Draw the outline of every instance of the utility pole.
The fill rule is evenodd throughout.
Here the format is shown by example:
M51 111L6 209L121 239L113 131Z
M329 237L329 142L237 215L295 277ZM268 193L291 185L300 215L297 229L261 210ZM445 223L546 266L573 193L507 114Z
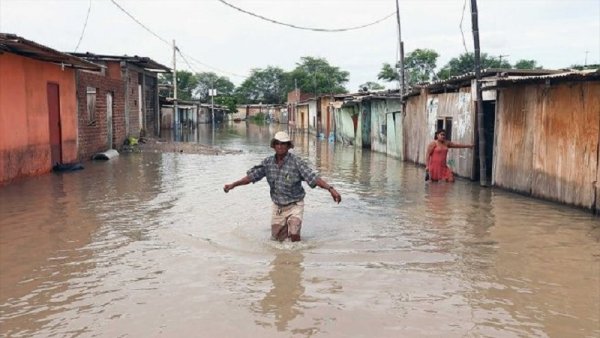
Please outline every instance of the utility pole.
M401 27L400 22L399 5L398 0L396 0L396 14L398 31L399 47L399 69L400 89L401 101L403 101L404 89L404 83L405 85L404 76L404 48L402 39L401 34Z
M212 124L213 130L214 132L215 123L214 104L214 96L217 95L217 90L213 88L209 89L209 94L211 97L211 108Z
M298 127L296 123L297 121L297 107L298 103L300 100L300 93L298 89L297 80L298 79L294 79L294 85L295 89L296 99L294 103L294 114L293 112L294 129L297 129Z
M480 49L479 36L478 19L477 0L471 0L472 21L472 25L474 44L474 53L476 85L477 129L478 127L479 149L480 179L480 186L488 186L487 177L486 154L486 145L484 123L484 116L481 91L481 78Z
M177 131L179 122L178 114L177 91L177 81L176 58L176 53L177 49L175 39L173 39L173 99L174 99L173 103L174 127L173 129L175 133L173 134L177 135Z

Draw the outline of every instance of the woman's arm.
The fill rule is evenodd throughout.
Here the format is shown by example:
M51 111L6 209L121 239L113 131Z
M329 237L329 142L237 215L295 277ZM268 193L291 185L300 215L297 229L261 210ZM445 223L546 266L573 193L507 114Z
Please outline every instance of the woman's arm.
M430 159L432 155L433 151L435 147L435 142L431 142L428 146L426 153L426 158L425 169L427 170L429 166Z
M474 148L474 145L472 144L462 144L458 143L448 142L447 144L448 148Z

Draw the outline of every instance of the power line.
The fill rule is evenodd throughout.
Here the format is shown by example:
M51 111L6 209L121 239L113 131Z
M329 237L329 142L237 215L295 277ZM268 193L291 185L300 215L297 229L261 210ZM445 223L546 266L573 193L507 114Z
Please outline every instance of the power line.
M92 4L92 0L90 0L84 25L78 42L74 51L77 52L85 32L90 14Z
M133 20L139 25L151 34L158 38L160 40L170 46L172 44L171 43L157 34L155 33L142 23L131 14L118 4L115 0L111 0L112 3Z
M124 13L128 16L148 32L163 42L171 47L171 43L167 40L160 36L145 25L126 10L122 7L114 0L109 0ZM193 60L202 65L209 68L213 69L222 73L225 73L244 78L246 78L246 76L241 75L230 72L224 71L217 68L204 63L190 56L189 57ZM182 57L184 57L184 61L191 67L179 49L178 47L177 50Z
M464 12L465 14L467 0L465 0L463 5L463 9L462 13L459 27L461 32L463 45L465 49L465 53L467 54L469 53L466 45L464 33L462 28L464 16Z
M223 0L217 0L220 2L236 10L241 12L258 18L269 22L297 29L306 30L316 31L321 32L340 32L361 29L366 27L371 26L383 21L396 14L396 11L380 19L370 23L363 25L351 27L344 28L330 29L323 28L305 27L299 26L292 24L282 22L272 19L263 16L240 8L233 5Z
M229 74L233 76L244 78L244 79L248 77L247 76L238 74L220 69L210 65L204 63L200 61L189 55L187 56L193 61L205 67L212 69L221 73ZM183 58L183 55L180 51L180 54Z

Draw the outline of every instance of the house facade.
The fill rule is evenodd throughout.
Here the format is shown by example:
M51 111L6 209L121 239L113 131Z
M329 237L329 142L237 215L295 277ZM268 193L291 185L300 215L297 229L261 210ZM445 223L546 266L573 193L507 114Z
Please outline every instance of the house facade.
M97 128L93 128L93 121L85 121L85 117L80 123L83 133L79 139L90 138L96 140L92 147L101 148L99 143L103 138L101 134L113 134L112 143L108 149L120 147L128 136L138 137L148 135L157 137L160 133L160 113L158 83L158 73L171 72L169 68L147 57L129 56L100 55L89 53L72 53L70 54L103 66L102 71L92 74L80 74L78 81L78 94L79 106L84 115L90 116L95 114L88 111L92 105L89 101L93 95L94 89L96 89L96 114L104 121L112 108L112 126L104 123L104 128L98 125ZM108 105L111 92L113 108Z
M51 172L54 165L78 162L78 114L76 92L76 69L99 71L99 66L77 57L63 53L13 34L0 34L0 185L19 178Z

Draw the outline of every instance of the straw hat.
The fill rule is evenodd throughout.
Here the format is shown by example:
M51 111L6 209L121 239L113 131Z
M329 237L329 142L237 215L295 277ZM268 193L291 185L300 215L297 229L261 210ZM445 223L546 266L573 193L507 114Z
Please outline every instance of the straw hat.
M289 149L294 148L294 145L288 133L284 131L278 131L274 136L271 141L271 147L273 148L276 141L283 143L289 143Z

